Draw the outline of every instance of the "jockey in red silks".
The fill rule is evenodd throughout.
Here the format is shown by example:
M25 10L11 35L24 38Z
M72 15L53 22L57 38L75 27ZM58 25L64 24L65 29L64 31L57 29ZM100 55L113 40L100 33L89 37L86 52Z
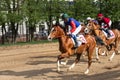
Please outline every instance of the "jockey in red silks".
M71 35L75 42L75 46L73 47L77 48L78 46L76 35L77 37L77 35L80 31L82 27L80 24L80 22L79 22L73 18L71 18L67 15L69 14L64 14L66 13L62 14L62 19L64 22L67 29L67 35Z
M112 36L111 35L109 31L110 27L111 27L112 21L111 22L110 18L106 17L104 17L104 15L100 13L97 15L98 21L98 22L100 25L102 30L103 30L107 33L108 37L108 38Z

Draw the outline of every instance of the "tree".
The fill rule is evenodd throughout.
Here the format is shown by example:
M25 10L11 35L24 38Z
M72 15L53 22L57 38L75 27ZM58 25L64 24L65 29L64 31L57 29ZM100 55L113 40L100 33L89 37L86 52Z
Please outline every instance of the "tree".
M5 31L6 33L5 24L6 23L8 23L8 27L9 25L11 32L12 30L12 42L14 43L16 42L16 38L18 31L19 23L20 25L22 21L26 21L27 29L26 28L27 34L26 33L27 41L32 41L34 37L34 33L36 26L36 24L39 24L41 20L42 21L49 21L50 25L49 24L49 29L51 28L52 18L58 19L61 13L67 13L72 17L76 18L78 20L83 21L89 16L95 18L97 14L97 13L101 12L106 16L110 17L113 20L111 21L119 20L120 18L120 10L119 12L120 4L119 6L120 0L74 0L73 2L62 0L27 0L0 0L1 1L0 6L0 25L2 25L2 33L3 35ZM3 38L3 42L4 41L4 37L3 36L2 40Z
M10 24L9 25L10 29L12 32L12 43L15 43L16 42L16 38L18 34L18 27L19 23L22 18L21 14L20 13L20 5L22 4L23 0L5 0L6 7L5 5L6 9L7 13L8 11L7 15L7 19Z

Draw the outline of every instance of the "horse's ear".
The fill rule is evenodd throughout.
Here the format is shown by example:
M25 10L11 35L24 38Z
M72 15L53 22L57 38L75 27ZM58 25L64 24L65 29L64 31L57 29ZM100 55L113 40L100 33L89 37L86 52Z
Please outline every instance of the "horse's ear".
M56 26L60 25L59 21L56 21Z

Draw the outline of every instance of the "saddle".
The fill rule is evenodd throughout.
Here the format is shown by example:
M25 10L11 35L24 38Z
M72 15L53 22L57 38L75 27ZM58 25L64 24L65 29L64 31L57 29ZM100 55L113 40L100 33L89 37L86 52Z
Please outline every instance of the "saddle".
M84 36L82 35L78 35L76 36L78 45L79 46L82 44L88 43L87 42ZM71 37L72 40L75 46L75 42L73 38Z
M106 37L107 39L111 39L115 37L115 35L112 30L109 30L109 32L111 36L109 38L107 33L107 31L106 33L103 29L102 31Z

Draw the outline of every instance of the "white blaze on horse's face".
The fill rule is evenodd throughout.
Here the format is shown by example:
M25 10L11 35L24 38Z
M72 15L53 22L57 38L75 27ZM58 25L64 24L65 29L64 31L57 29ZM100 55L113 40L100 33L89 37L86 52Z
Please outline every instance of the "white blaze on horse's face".
M51 41L52 41L53 37L52 36L52 32L53 32L55 28L52 28L48 37L48 40Z
M89 33L90 31L89 26L90 26L89 22L84 30L85 33Z
M90 31L88 27L87 26L84 30L85 33L89 33Z

